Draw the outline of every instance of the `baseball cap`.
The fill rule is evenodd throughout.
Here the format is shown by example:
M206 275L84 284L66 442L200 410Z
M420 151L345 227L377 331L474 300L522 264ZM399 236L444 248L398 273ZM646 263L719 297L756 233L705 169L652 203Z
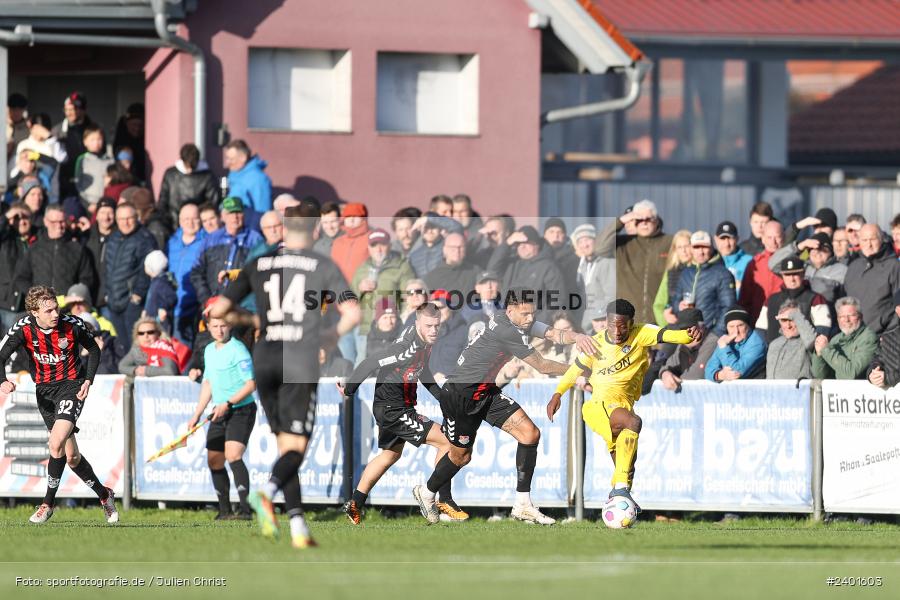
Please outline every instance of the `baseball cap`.
M715 233L716 237L727 237L738 238L738 231L736 226L733 222L729 221L723 221L717 225Z
M605 320L608 318L608 314L607 310L605 306L598 308L594 313L591 318L592 320L596 321L601 320Z
M711 239L708 232L700 230L695 232L691 236L690 241L692 246L702 246L711 247L712 245Z
M437 289L432 292L431 302L435 303L440 307L444 307L449 305L449 292L444 289Z
M780 265L780 270L781 274L804 272L805 266L802 260L796 256L789 256L781 261Z
M67 96L65 101L71 103L75 107L81 109L87 109L87 99L81 92L76 91Z
M97 203L97 210L104 207L109 208L115 210L117 206L116 200L111 197L107 196L103 196Z
M23 109L28 107L28 101L26 97L20 93L16 92L10 94L8 98L7 107L12 108Z
M478 273L476 280L476 283L481 283L489 280L500 281L499 277L492 271L489 270Z
M227 212L234 213L239 212L244 213L244 207L242 202L240 199L233 197L228 197L223 200L222 206L222 212Z
M383 229L379 228L375 228L370 231L368 235L368 245L371 246L379 244L390 244L391 240L390 235Z

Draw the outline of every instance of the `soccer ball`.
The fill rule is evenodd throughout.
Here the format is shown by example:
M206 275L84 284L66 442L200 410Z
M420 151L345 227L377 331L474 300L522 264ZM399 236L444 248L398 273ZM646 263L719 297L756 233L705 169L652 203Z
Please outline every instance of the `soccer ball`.
M628 528L634 525L637 520L637 511L634 502L627 498L619 496L610 498L604 506L601 514L603 523L609 528L616 529Z

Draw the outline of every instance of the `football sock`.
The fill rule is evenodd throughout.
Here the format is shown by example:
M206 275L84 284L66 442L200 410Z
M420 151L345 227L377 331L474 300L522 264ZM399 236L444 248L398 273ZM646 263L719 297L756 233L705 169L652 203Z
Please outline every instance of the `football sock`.
M92 467L86 458L82 454L80 461L72 470L89 488L96 493L101 500L105 500L108 496L108 491L106 487L100 483Z
M357 507L363 507L367 499L368 494L362 492L357 489L356 488L353 492L351 500L356 503Z
M516 492L516 498L515 503L516 505L525 506L531 505L532 503L530 496L530 492Z
M442 488L442 486L450 481L461 468L452 462L448 453L444 455L435 467L434 471L426 483L426 488L430 495L430 499L434 498L435 493Z
M296 473L284 483L282 490L284 494L285 504L285 510L291 519L298 515L303 516L301 491L299 478Z
M451 487L452 479L441 486L439 492L440 501L444 503L449 503L453 502L452 491Z
M529 445L519 443L516 455L517 479L517 492L530 492L531 484L537 460L537 444Z
M66 464L66 458L64 454L63 456L56 458L51 456L48 462L47 473L47 488L43 502L52 507L55 502L55 498L60 482L61 477Z
M311 533L302 512L300 514L296 514L290 517L289 524L292 538L300 537L311 538Z
M271 499L278 490L283 488L289 478L296 475L303 461L303 453L291 450L280 456L273 467L271 477L269 481L262 489Z
M249 472L242 458L236 461L229 463L234 478L236 489L238 493L241 512L247 513L251 511L247 500L249 491Z
M623 429L616 439L616 462L613 480L616 488L620 483L627 487L631 478L638 445L638 434L632 430L628 429Z
M229 495L230 493L230 480L226 468L216 469L211 469L212 480L218 500L220 514L226 515L231 513L231 508Z

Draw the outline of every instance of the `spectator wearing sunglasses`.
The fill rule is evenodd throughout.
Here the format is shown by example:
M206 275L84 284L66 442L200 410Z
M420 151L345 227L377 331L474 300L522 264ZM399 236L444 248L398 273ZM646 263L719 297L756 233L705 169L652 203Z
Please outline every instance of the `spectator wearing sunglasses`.
M405 328L414 323L416 316L416 309L428 300L428 289L423 280L419 279L411 279L406 283L402 302L402 309L399 316L399 320Z
M177 359L175 349L170 342L162 337L162 332L156 320L148 317L143 317L136 322L133 328L132 337L133 341L130 351L119 363L119 372L132 378L137 377L149 377L178 374Z

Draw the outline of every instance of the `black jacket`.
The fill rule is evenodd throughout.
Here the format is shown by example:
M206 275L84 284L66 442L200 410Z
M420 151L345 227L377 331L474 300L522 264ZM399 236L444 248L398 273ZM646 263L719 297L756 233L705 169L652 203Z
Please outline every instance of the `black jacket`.
M445 262L440 265L427 274L425 278L426 287L431 291L442 289L459 292L463 295L456 297L460 300L465 299L470 292L474 290L475 281L477 274L476 267L465 260L463 263L455 266L449 266Z
M16 272L16 286L23 298L31 286L38 285L52 286L59 294L65 294L69 287L76 283L86 284L93 295L97 292L97 278L93 256L89 250L78 242L66 237L51 240L43 230L22 258Z
M166 170L161 185L158 202L158 210L168 214L172 223L178 223L178 213L183 205L189 203L201 204L210 203L217 206L221 195L214 176L209 170L202 170L189 173L182 173L177 167L173 166Z
M849 264L845 277L844 286L847 295L856 297L859 301L864 324L878 334L892 327L897 320L894 311L893 294L900 286L900 263L889 244L883 244L881 251L872 257L860 256Z
M881 335L879 346L872 363L867 372L867 376L876 366L881 368L885 375L884 384L888 387L892 387L900 383L900 327L896 327L885 332Z
M502 275L501 290L508 290L517 288L540 291L542 295L541 302L536 304L535 320L547 323L554 312L568 306L569 299L563 276L555 262L552 250L546 244L533 259L521 260L513 247L505 243L500 245L494 250L488 269Z
M28 248L28 240L23 240L16 230L3 215L0 215L0 274L0 308L15 312L23 310L24 304L24 296L15 284L15 275L18 263L27 252Z
M103 306L104 300L106 296L106 288L105 284L106 276L106 262L105 257L106 243L111 235L116 231L115 226L110 234L106 235L101 234L95 222L88 232L84 244L90 250L95 263L95 267L98 274L98 287L96 297L98 302L97 306Z
M106 244L106 286L107 292L106 301L110 311L121 312L126 309L132 294L138 295L143 301L146 297L151 279L144 273L144 260L146 255L157 248L156 241L149 231L139 225L132 233L126 236L117 230L111 235Z

